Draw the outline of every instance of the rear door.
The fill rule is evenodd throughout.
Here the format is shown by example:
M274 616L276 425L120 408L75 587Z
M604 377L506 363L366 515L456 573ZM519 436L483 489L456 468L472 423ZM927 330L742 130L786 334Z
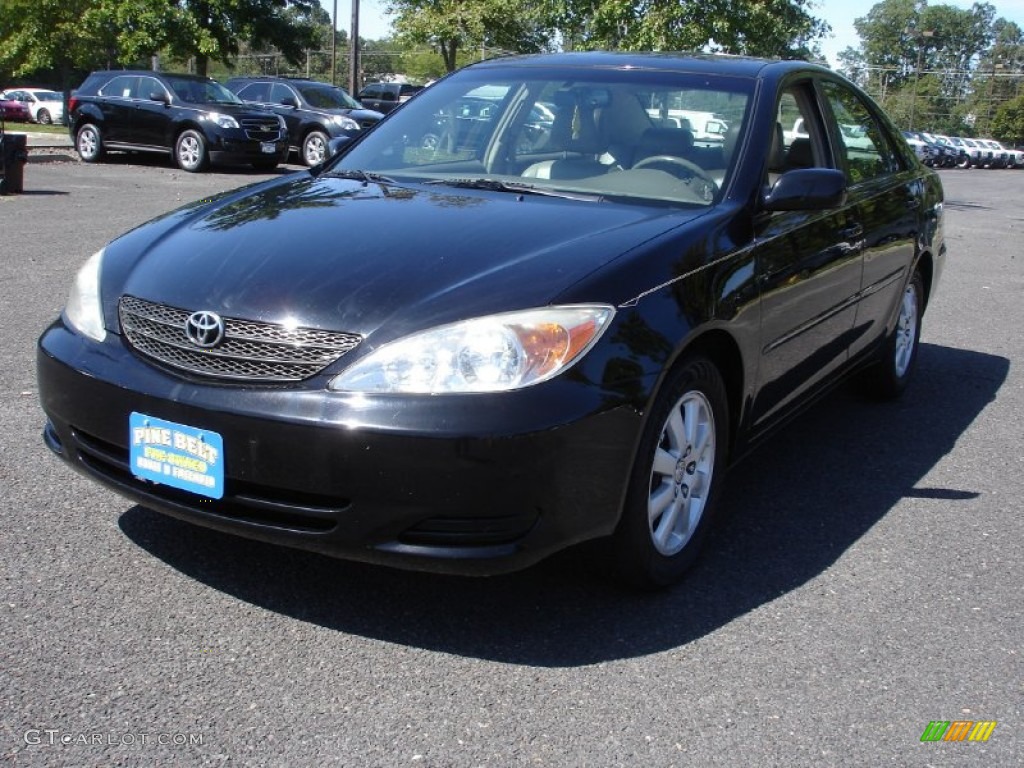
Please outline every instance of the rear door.
M842 165L848 181L848 203L853 209L853 219L862 230L860 234L864 268L854 336L851 345L851 355L866 350L884 334L887 325L893 317L909 276L908 271L915 255L915 238L924 214L919 207L923 195L923 170L898 143L886 124L860 96L844 84L836 81L824 81L821 90L835 125L841 129L835 135Z
M105 143L135 143L135 105L133 99L138 79L138 75L122 75L113 78L98 89L96 103L103 116L103 123L101 127Z

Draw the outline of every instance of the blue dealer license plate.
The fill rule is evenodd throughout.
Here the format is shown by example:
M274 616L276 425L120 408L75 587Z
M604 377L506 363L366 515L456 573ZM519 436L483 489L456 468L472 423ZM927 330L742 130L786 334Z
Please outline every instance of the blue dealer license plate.
M174 487L211 498L219 499L223 497L224 461L222 437L217 433L188 426L133 412L130 416L129 431L131 472L142 479Z

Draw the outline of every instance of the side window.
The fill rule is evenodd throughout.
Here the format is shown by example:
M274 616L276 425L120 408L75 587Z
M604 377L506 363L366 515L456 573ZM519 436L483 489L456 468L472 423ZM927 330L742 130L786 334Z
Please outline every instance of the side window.
M851 184L861 183L900 170L897 156L878 123L865 103L857 95L841 84L833 82L824 82L822 88L837 122L837 133L841 143L841 152L845 154L847 178Z
M390 90L384 90L379 97L382 101L386 101L390 102L397 101L397 98L394 92Z
M294 101L295 97L291 90L286 86L280 83L276 83L272 85L270 101L269 102L276 105L280 105L284 103L285 100L290 99Z
M162 95L166 96L166 92L161 83L154 78L148 77L139 77L133 97L138 99L153 100L155 95Z
M379 99L381 98L379 89L372 86L368 86L361 91L359 95L360 98L369 99Z
M119 76L114 78L98 90L98 95L113 98L131 98L134 91L138 76Z
M239 98L245 101L252 102L267 103L269 100L269 83L261 82L257 82L248 84L239 91Z

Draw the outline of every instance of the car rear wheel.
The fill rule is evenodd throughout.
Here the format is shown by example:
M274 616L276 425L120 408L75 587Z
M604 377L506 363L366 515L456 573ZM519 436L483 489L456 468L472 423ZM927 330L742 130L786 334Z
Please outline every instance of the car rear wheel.
M693 357L685 360L671 373L655 402L643 434L632 472L622 517L613 538L613 546L620 573L631 584L646 588L667 586L679 580L693 564L712 520L726 461L729 416L724 381L715 365L703 357Z
M921 329L921 318L924 307L924 284L920 271L916 269L902 296L896 325L883 345L877 363L865 372L864 382L868 393L881 399L892 399L900 396L908 384L916 363Z
M85 162L91 163L98 161L102 157L103 153L102 139L100 129L93 124L87 123L80 127L76 135L76 149L81 159Z
M37 121L41 124L52 124L52 118L48 110L44 108L40 108L37 113Z
M187 129L180 134L175 145L175 156L177 163L181 169L187 172L194 173L204 170L208 163L209 158L205 139L201 133L193 129Z
M311 167L317 165L325 160L329 155L329 150L328 146L329 138L327 134L320 131L311 131L305 138L302 145L302 157L303 161L306 165Z

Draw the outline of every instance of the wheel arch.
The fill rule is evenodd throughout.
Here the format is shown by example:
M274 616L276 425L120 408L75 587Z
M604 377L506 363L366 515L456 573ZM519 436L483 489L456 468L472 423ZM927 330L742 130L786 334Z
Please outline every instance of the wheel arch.
M171 129L171 133L170 152L174 152L180 137L186 130L194 130L200 133L208 146L210 144L210 140L206 133L203 129L199 122L190 118L181 122L174 124Z
M742 409L743 395L745 388L745 372L743 359L739 344L729 332L721 328L713 328L705 331L689 340L680 350L673 364L673 369L686 358L694 356L703 356L715 365L722 377L726 392L729 415L729 428L727 450L727 456L731 457L736 441Z
M920 254L913 268L920 270L924 286L924 309L926 309L930 301L932 291L934 275L934 264L932 254L930 250L925 250Z

